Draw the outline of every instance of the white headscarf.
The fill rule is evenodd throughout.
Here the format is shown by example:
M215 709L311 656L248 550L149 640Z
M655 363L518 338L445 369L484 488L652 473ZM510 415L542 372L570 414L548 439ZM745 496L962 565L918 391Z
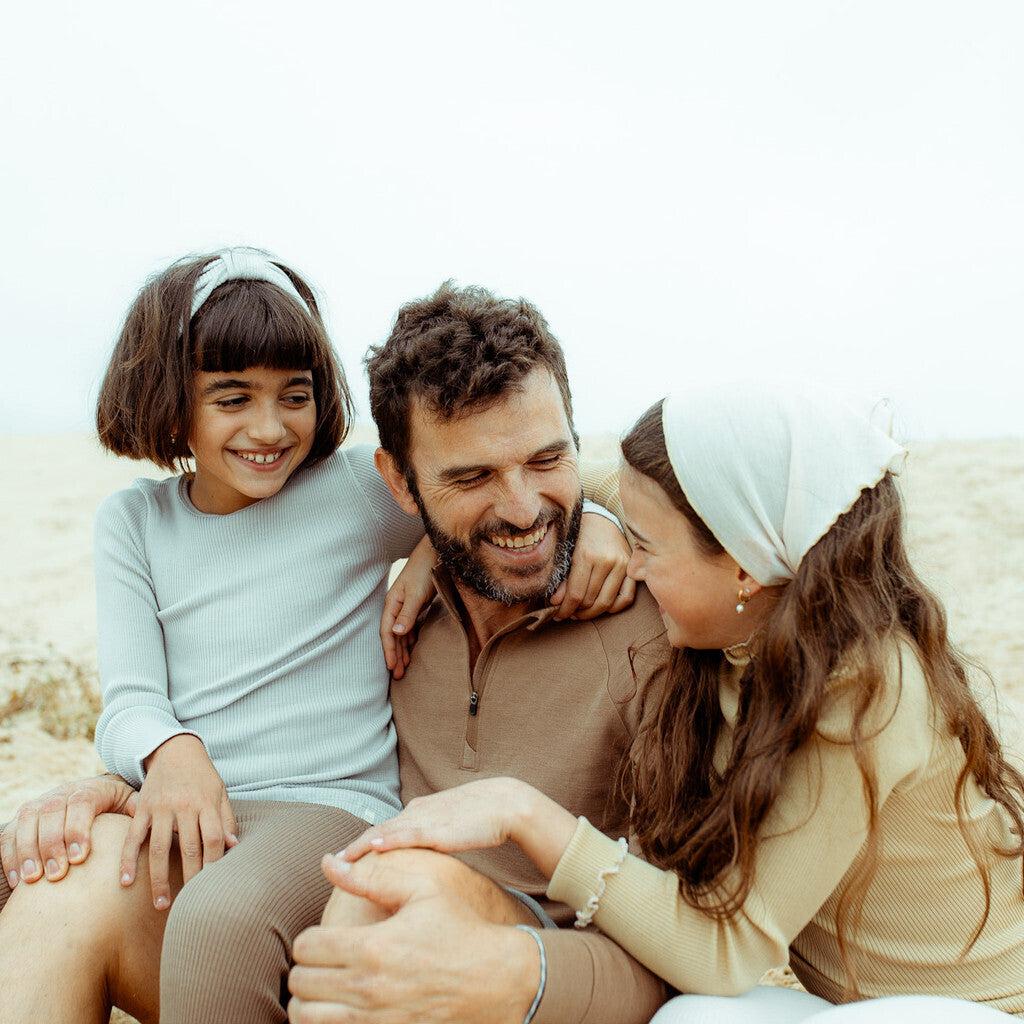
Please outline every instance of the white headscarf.
M688 502L733 559L762 585L777 585L793 579L804 555L853 504L863 489L874 486L888 471L899 472L907 451L891 438L893 412L886 400L870 400L792 381L697 387L673 394L663 402L662 420L669 459Z
M307 303L301 296L288 276L261 251L247 247L238 247L224 250L204 268L196 283L190 316L194 316L215 288L229 280L238 279L262 280L273 284L296 299L306 312L310 313Z

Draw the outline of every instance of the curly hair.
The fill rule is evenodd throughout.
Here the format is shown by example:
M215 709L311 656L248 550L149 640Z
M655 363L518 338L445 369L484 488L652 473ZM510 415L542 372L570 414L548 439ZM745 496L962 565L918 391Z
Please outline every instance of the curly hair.
M137 459L147 459L166 469L182 469L190 455L188 437L195 404L193 381L194 372L240 371L253 366L274 369L312 368L317 421L313 445L302 466L309 467L329 455L342 443L352 417L350 391L322 321L312 290L297 273L281 263L276 264L290 279L310 310L275 285L262 280L229 280L217 287L193 317L191 311L196 282L206 265L219 256L215 253L181 259L147 281L130 307L99 392L96 423L100 441L109 451Z
M856 931L863 901L879 860L878 787L867 744L877 730L876 708L885 686L888 657L900 637L912 638L935 704L964 749L965 760L955 787L954 800L961 833L978 868L985 897L985 912L967 949L982 931L990 908L989 854L966 820L966 786L971 777L1005 810L1017 834L1024 837L1024 777L1006 760L993 729L969 689L966 659L950 644L944 608L911 568L905 546L901 495L890 474L866 490L805 556L793 580L785 586L751 645L751 660L744 672L732 751L721 773L712 759L722 723L719 688L722 651L675 650L668 684L639 738L622 784L633 805L633 832L650 860L677 873L685 902L720 920L736 915L752 888L760 829L781 791L785 760L815 734L830 676L856 652L858 684L853 700L850 740L868 802L869 832L862 858L837 907L837 925L849 992L856 993L855 965L848 960L849 933ZM667 456L659 403L645 413L621 443L625 463L660 486L694 530L695 539L709 557L724 550L688 503ZM994 851L1007 857L1024 853L1024 840L1013 848Z
M548 370L559 388L569 426L573 427L572 404L563 352L540 312L525 299L504 299L481 287L456 288L452 281L445 281L431 296L402 305L389 337L382 345L371 347L365 360L370 384L370 406L383 448L391 454L399 471L409 474L410 419L414 400L421 400L427 408L449 420L467 410L485 408L522 384L538 366Z

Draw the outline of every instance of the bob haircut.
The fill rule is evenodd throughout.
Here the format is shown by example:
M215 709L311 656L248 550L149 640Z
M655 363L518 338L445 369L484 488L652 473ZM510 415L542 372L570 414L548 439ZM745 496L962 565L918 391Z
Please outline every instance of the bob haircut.
M191 455L188 444L195 404L194 373L240 371L251 367L312 370L317 421L313 445L302 466L312 466L332 453L343 442L353 413L350 391L322 321L311 289L297 273L281 263L275 263L290 279L310 310L275 285L262 280L232 279L216 287L194 316L190 314L196 283L205 266L219 256L215 253L180 260L145 283L129 310L101 386L97 406L97 430L101 444L116 454L150 461L167 470L182 470Z

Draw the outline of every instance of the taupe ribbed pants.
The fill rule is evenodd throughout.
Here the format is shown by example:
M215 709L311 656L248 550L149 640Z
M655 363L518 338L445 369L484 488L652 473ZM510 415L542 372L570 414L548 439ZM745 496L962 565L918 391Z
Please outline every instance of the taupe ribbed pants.
M321 856L344 848L369 825L343 810L311 804L234 799L232 803L241 842L222 859L199 872L173 901L169 914L161 960L161 1024L279 1024L286 1020L287 982L292 943L301 930L318 923L332 889L320 871Z

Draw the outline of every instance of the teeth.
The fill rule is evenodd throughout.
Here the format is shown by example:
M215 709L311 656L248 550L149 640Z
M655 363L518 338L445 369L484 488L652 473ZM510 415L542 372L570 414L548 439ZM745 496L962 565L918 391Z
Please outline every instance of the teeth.
M237 452L244 460L260 464L265 464L277 461L283 453L282 450L274 453L265 455L260 453Z
M533 546L541 541L546 534L549 524L545 525L529 535L519 535L514 538L493 535L489 538L490 542L496 546L511 549L519 549Z

